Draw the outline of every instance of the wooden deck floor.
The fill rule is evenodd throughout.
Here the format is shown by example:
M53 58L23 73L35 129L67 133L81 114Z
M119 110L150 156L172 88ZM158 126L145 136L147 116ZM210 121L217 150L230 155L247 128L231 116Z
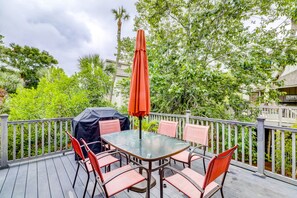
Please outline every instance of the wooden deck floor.
M78 198L82 197L84 186L86 179L86 174L81 170L74 190L70 184L73 180L76 168L73 154L69 154L65 155L55 156L49 158L45 158L20 164L11 165L10 168L0 170L0 198L19 197L33 198L37 197L44 198L50 197L55 198L65 197L66 198ZM227 176L224 188L225 197L236 198L249 198L247 197L260 198L264 197L271 198L292 198L297 197L297 187L271 178L265 178L265 179L254 176L252 172L233 166L230 167L230 172ZM164 189L164 197L186 197L169 185L166 186L168 187ZM129 191L130 192L125 191L115 196L115 197L120 198L132 197L139 198L145 197L145 194L141 194ZM151 197L159 197L159 185L157 184L151 191ZM204 169L201 168L201 162L195 162L194 169L200 172ZM89 185L88 192L86 197L90 197L93 185L93 177L91 177L92 180ZM98 188L97 187L96 197L103 197ZM181 165L177 164L175 168L182 169ZM158 182L159 177L155 172L154 175ZM221 197L219 192L213 197Z

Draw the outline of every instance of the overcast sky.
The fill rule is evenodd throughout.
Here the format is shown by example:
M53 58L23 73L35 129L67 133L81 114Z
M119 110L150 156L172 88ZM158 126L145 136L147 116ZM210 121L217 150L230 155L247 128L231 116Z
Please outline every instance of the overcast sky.
M78 59L83 56L96 53L100 54L102 59L111 59L115 60L114 54L116 53L116 44L117 24L110 9L116 9L123 5L131 17L128 21L124 22L122 28L122 37L130 36L135 38L136 34L133 30L133 19L136 14L135 4L136 0L47 0L0 0L0 34L4 36L4 40L5 44L14 43L21 45L27 45L48 51L52 55L59 61L59 67L63 68L66 73L70 75L77 71Z

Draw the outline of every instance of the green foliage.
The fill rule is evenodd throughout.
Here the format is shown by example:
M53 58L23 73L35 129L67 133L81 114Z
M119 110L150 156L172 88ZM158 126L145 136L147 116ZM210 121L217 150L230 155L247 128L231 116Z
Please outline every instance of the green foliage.
M151 1L141 0L136 4L139 15L136 25L148 29L147 48L149 60L151 83L151 96L152 110L165 113L181 113L188 109L192 110L193 114L209 117L227 118L228 119L237 118L244 113L249 106L249 102L244 99L242 95L249 95L256 89L263 89L263 96L259 98L259 103L277 100L279 93L273 87L280 85L274 74L281 72L285 66L296 64L296 37L290 37L290 31L285 28L285 23L280 24L277 28L266 28L274 22L281 16L286 8L282 6L283 10L279 9L269 9L274 1L270 2L246 1L186 1L182 0L166 1ZM255 15L259 16L266 15L259 26L252 30L245 26L243 22L249 20ZM235 111L232 116L226 110Z
M36 89L18 88L16 94L12 94L9 103L10 110L9 119L12 120L26 120L47 118L70 117L76 115L90 105L89 101L87 97L84 97L87 95L87 91L79 87L80 83L79 79L74 76L69 78L62 69L51 68L46 76L41 79L39 84Z
M153 132L157 132L159 123L157 120L153 120L143 119L142 122L142 130L144 131ZM132 117L131 120L134 124L133 128L135 129L139 129L139 119L136 117Z
M86 90L87 94L87 97L89 101L91 106L109 106L112 104L106 99L112 87L112 75L115 70L112 66L108 66L104 69L104 64L99 55L91 55L83 57L79 59L79 67L80 71L77 75L78 81L79 79L81 89Z
M53 66L57 65L57 60L46 51L40 51L38 48L26 46L22 46L12 43L8 47L4 46L2 39L5 38L0 34L0 70L2 74L0 77L0 88L3 88L10 93L15 93L16 89L21 83L27 88L36 88L40 78L44 75L44 70ZM9 81L5 81L8 77Z

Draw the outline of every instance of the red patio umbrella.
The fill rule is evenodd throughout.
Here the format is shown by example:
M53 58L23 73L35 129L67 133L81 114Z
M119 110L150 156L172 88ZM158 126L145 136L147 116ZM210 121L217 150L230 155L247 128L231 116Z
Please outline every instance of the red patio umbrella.
M133 67L130 85L130 97L128 109L129 115L136 116L139 118L139 138L141 139L142 130L141 132L142 123L141 122L143 117L148 115L150 112L150 95L149 80L148 61L146 53L146 46L144 30L138 30L137 32L135 52L134 56Z

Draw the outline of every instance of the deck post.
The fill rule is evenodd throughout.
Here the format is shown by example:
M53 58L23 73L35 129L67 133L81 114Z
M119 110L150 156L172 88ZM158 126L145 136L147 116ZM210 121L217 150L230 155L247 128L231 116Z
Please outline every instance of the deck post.
M257 173L255 173L259 176L264 177L265 163L265 128L264 126L265 118L261 117L258 117L257 120Z
M191 122L188 120L190 120L191 112L190 110L186 110L186 123L187 123Z
M1 122L1 168L9 167L8 166L8 129L7 124L8 118L8 114L2 114L1 116L0 114Z
M281 106L279 106L278 111L278 118L279 122L278 120L278 126L282 126L282 110L283 110Z

